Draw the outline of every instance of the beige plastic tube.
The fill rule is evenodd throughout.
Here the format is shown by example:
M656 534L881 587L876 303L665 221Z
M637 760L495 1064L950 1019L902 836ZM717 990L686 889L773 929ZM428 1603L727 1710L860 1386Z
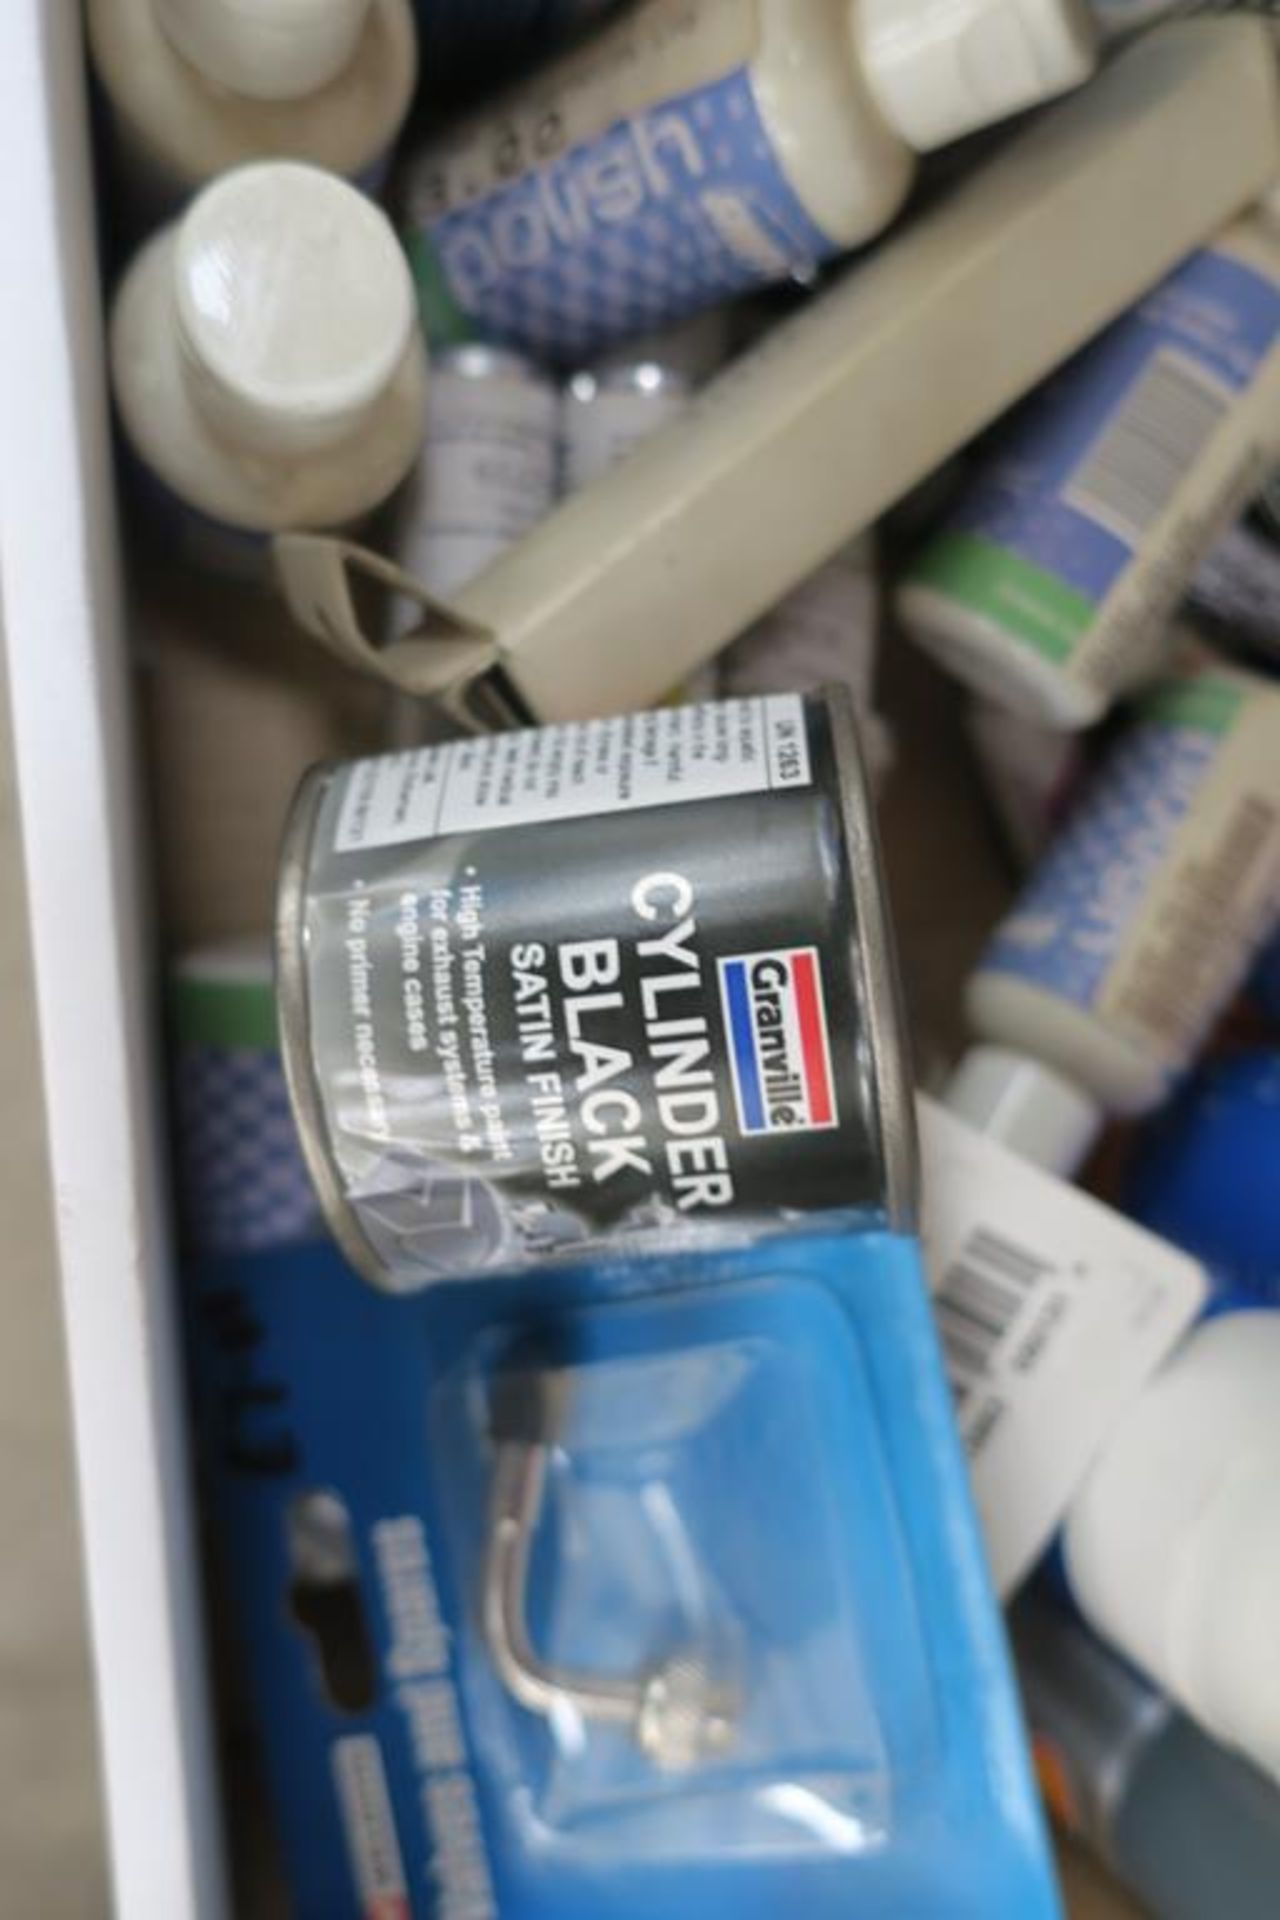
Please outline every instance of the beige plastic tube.
M406 651L378 656L358 630L340 576L350 555L313 541L284 554L286 587L298 618L331 646L386 678L466 704L469 682L497 665L528 712L550 721L649 705L739 633L1264 190L1280 171L1280 106L1272 31L1258 20L1189 21L1143 37L1083 91L1045 114L972 177L712 382L684 416L661 430L618 469L566 504L426 621Z

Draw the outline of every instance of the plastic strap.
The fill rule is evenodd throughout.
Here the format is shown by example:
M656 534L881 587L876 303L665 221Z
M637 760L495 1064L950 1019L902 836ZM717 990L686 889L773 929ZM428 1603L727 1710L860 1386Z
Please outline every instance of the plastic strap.
M372 550L334 536L290 533L275 536L272 545L276 573L287 604L298 624L344 663L407 694L452 704L471 683L497 665L499 650L494 633L432 597L415 578ZM421 611L422 619L410 632L383 644L362 618L354 591L354 579L370 578L391 592L412 600Z

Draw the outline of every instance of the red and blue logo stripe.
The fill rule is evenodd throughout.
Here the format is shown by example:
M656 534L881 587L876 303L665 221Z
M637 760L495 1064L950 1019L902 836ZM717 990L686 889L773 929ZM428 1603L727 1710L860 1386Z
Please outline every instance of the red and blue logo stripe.
M815 1131L837 1126L838 1119L820 966L816 948L767 951L719 960L719 980L739 1122L746 1135L782 1131Z

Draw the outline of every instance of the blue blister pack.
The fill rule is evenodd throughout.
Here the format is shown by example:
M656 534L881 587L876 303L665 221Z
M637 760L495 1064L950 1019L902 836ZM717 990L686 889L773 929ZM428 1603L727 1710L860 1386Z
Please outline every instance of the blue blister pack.
M191 1277L201 1420L298 1920L419 1916L643 1920L704 1916L1055 1915L1060 1909L914 1241L877 1233L783 1239L721 1253L563 1269L392 1298L362 1285L327 1245L201 1261Z

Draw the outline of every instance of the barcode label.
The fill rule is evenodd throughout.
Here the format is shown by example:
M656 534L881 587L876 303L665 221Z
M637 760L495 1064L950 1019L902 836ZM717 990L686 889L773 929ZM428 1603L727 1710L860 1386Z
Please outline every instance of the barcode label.
M1007 1597L1048 1545L1102 1440L1201 1308L1205 1276L1192 1260L921 1099L925 1247L937 1326L997 1590Z
M950 1262L934 1295L935 1315L951 1384L959 1407L963 1409L975 1386L987 1377L995 1356L1022 1315L1038 1283L1054 1271L1054 1264L1022 1245L984 1226L972 1231L958 1256Z
M1119 412L1087 452L1063 493L1065 503L1134 547L1168 505L1185 473L1196 461L1233 400L1233 390L1190 357L1173 349L1162 349L1133 384Z
M1245 793L1232 811L1216 848L1204 858L1187 861L1178 874L1167 911L1160 918L1160 943L1144 945L1125 987L1115 998L1115 1013L1178 1050L1195 1045L1216 1005L1219 982L1231 975L1231 948L1238 948L1241 966L1260 911L1272 912L1271 886L1255 887L1256 871L1262 861L1275 870L1279 822L1275 805L1259 794Z

